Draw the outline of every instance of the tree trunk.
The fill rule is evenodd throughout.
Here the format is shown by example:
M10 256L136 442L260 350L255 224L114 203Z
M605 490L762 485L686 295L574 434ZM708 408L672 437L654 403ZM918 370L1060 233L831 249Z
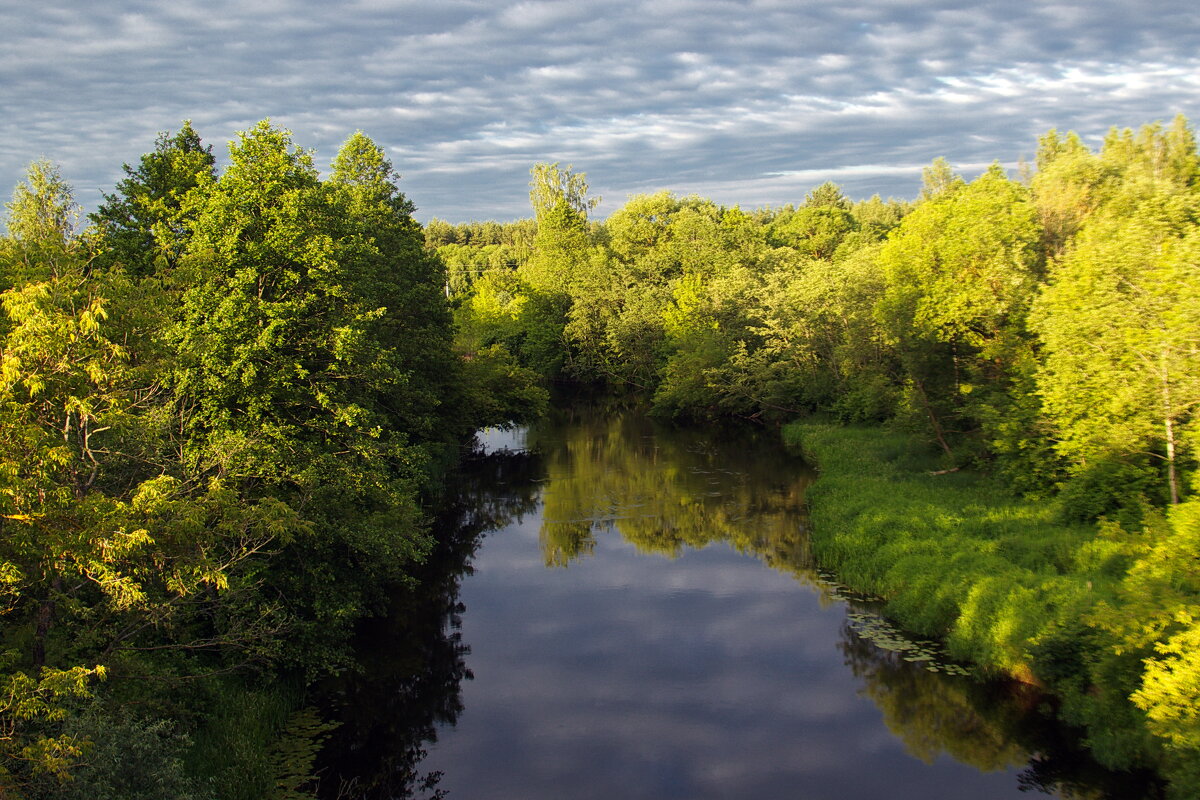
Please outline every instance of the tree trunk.
M1170 503L1174 505L1180 503L1176 465L1176 458L1174 433L1172 420L1168 415L1165 420L1167 466L1170 497Z
M1165 432L1166 456L1170 497L1170 502L1173 506L1180 502L1176 464L1176 447L1172 403L1167 365L1167 353L1165 347L1160 356L1161 364L1161 370L1164 424Z
M913 378L914 384L917 388L923 405L930 419L932 427L938 442L947 456L952 459L953 454L944 437L942 429L935 413L932 408L922 382L918 378Z
M40 605L37 613L32 648L32 664L36 671L44 667L46 662L45 641L52 624L56 604L55 597L61 591L62 583L61 577L55 577L51 584L49 597Z

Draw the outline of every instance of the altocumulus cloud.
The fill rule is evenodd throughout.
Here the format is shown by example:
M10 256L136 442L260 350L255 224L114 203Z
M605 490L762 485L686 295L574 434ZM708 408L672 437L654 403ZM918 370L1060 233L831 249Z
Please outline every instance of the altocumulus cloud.
M1192 0L1037 2L976 2L869 0L851 4L786 0L541 1L453 0L182 2L99 0L87 2L0 3L0 189L16 184L29 161L44 156L59 162L84 206L92 209L161 130L173 130L187 117L222 155L225 141L265 116L287 128L326 165L345 136L361 128L388 150L423 218L506 219L527 215L527 170L536 161L562 161L588 173L593 191L606 197L601 213L617 208L630 193L669 189L749 206L799 201L814 184L835 179L852 195L914 195L921 167L940 155L968 174L995 160L1013 167L1047 128L1074 129L1094 143L1107 129L1195 113L1200 103L1200 29Z

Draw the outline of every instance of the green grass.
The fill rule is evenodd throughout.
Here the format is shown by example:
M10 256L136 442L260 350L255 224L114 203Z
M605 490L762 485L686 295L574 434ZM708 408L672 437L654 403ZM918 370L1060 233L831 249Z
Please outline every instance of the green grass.
M1148 768L1167 778L1168 798L1200 797L1200 769L1195 748L1173 748L1152 734L1147 715L1130 700L1142 683L1145 659L1156 654L1151 640L1131 639L1107 622L1139 617L1141 606L1130 608L1126 573L1133 557L1120 532L1102 532L1100 525L1067 523L1055 503L1020 498L988 476L966 471L939 475L937 456L911 435L880 428L847 427L801 420L783 428L784 441L803 452L820 476L808 492L812 549L819 563L850 588L877 595L886 601L885 613L905 629L944 640L948 654L997 675L1007 675L1044 686L1056 696L1058 713L1067 722L1081 727L1094 757L1112 769ZM1159 599L1144 597L1146 609L1159 609ZM1145 557L1146 543L1133 547Z
M1053 504L1020 499L986 476L965 472L936 475L938 459L909 435L880 428L860 428L801 421L784 427L785 442L800 449L818 468L821 476L808 495L814 552L824 567L835 570L843 583L886 599L888 615L910 630L943 639L952 656L973 661L985 669L1035 681L1034 654L1040 644L1106 595L1107 582L1097 574L1080 572L1077 556L1096 535L1095 525L1064 524Z
M237 680L213 685L208 701L204 722L196 732L188 766L191 773L207 781L222 800L260 800L277 796L278 769L273 760L273 749L285 734L289 721L301 705L298 687L289 683L253 688Z

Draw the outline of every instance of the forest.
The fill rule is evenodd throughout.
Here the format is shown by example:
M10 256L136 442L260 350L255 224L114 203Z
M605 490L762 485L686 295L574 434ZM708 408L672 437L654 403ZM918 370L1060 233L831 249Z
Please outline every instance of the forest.
M217 177L214 156L189 125L156 143L83 227L68 186L51 163L34 163L10 203L0 258L4 285L0 379L0 584L3 595L3 699L0 703L0 783L5 797L231 797L294 797L307 776L321 725L298 699L309 681L348 667L350 633L431 550L427 520L440 473L476 427L523 419L545 405L545 393L532 373L503 356L465 360L455 355L442 264L424 248L422 233L381 149L362 133L349 137L325 180L287 133L263 122L231 142L229 167Z
M811 459L822 475L809 495L814 555L851 587L886 599L890 617L988 671L1043 686L1105 765L1159 769L1179 799L1200 793L1200 162L1190 124L1183 118L1110 133L1095 151L1073 133L1047 132L1015 180L998 163L968 182L940 158L927 167L916 200L852 200L827 182L794 205L748 211L666 192L636 196L601 221L583 173L552 163L532 167L530 220L419 225L384 152L362 132L350 136L322 178L310 153L266 120L236 138L224 172L192 126L161 136L86 222L54 164L35 162L14 192L0 249L0 587L4 611L0 757L3 797L191 797L310 797L310 769L327 727L305 702L305 686L352 666L351 634L396 588L412 584L434 545L429 528L442 476L478 427L528 422L546 411L549 383L566 382L643 395L661 417L704 427L749 420L771 427Z

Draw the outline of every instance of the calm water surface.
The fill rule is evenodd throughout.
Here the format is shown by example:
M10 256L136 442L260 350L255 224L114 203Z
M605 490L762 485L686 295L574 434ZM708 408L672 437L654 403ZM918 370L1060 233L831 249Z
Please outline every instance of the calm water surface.
M548 422L524 432L492 432L481 438L483 454L466 466L441 522L446 541L426 572L424 592L403 593L391 618L380 620L363 633L364 672L333 687L331 704L342 723L323 754L323 791L328 797L573 798L757 798L979 800L1037 795L1070 798L1141 798L1147 781L1098 769L1036 711L1042 700L1019 688L959 676L927 646L879 634L870 604L851 601L812 564L802 504L812 471L778 446L775 432L679 430L655 426L636 408L580 403Z

